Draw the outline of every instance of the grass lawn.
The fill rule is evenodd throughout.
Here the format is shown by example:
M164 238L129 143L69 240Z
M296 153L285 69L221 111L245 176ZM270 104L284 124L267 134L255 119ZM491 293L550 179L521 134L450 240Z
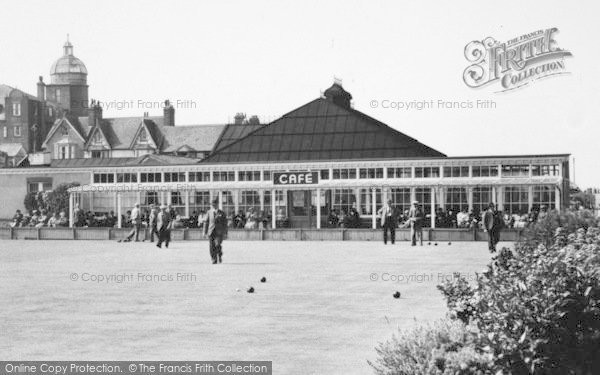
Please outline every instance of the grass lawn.
M396 329L443 317L446 312L445 303L436 288L439 277L450 277L454 271L471 275L482 270L490 258L486 242L441 243L437 246L412 247L406 242L386 246L378 242L224 242L224 264L210 265L207 242L174 242L169 249L158 249L150 243L120 243L104 241L0 241L0 333L0 360L273 360L274 374L367 374L372 372L365 360L375 358L374 348L378 342L388 339ZM92 275L121 276L123 282L91 282ZM137 278L148 275L171 276L174 280L142 281ZM191 281L177 281L177 273L188 276ZM245 292L250 284L257 290L253 295ZM397 290L403 294L399 300L391 296ZM266 283L259 282L264 275Z

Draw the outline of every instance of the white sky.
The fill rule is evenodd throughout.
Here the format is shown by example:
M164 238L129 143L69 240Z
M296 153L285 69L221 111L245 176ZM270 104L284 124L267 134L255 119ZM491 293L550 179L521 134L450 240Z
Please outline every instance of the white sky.
M264 120L271 120L313 99L332 84L334 76L342 78L344 87L354 96L354 107L451 156L556 153L571 153L576 160L576 183L581 187L600 187L600 176L597 172L600 107L600 49L596 46L600 30L598 1L487 1L305 1L50 1L4 2L1 7L0 40L0 81L35 95L37 78L41 74L48 83L50 65L60 56L68 32L76 55L85 63L89 72L90 97L106 102L134 100L134 109L104 111L107 117L139 115L146 111L159 116L163 110L138 108L137 101L189 100L196 103L196 109L177 108L176 124L226 123L238 111L259 115ZM541 80L522 90L496 94L498 86L474 90L463 84L462 75L468 64L462 53L467 42L491 36L502 42L536 30L554 27L560 30L556 37L559 47L570 50L574 56L566 60L566 68L572 74ZM470 101L490 99L497 103L497 109L482 109L402 111L370 107L370 101L385 99L395 101L427 100Z

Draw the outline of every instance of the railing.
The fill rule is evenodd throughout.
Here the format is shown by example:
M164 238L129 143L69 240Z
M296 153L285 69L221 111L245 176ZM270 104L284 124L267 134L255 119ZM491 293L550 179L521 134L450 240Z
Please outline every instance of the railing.
M283 241L382 241L382 229L347 229L329 228L323 229L298 228L294 229L240 230L229 230L227 240L250 241L276 240ZM20 228L2 227L0 231L0 240L114 240L125 239L132 228L105 228L99 227L77 228ZM423 242L487 241L487 233L477 229L429 228L423 228ZM172 229L171 234L172 241L203 240L202 229ZM517 241L520 237L523 230L506 229L501 232L500 241ZM396 241L410 241L410 229L396 229ZM150 240L150 229L142 229L139 236L140 240Z

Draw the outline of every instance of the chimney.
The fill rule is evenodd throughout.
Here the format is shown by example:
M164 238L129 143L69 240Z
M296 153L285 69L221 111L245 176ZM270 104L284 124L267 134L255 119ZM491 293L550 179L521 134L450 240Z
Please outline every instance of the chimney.
M45 99L45 84L43 81L43 77L41 76L39 76L39 80L37 84L37 98L42 101L46 100Z
M234 117L234 124L239 125L243 124L246 117L245 113L238 112Z
M163 113L164 115L164 125L167 126L174 126L175 124L175 110L173 106L171 104L169 100L165 100L164 105Z
M89 126L95 126L101 119L102 121L102 108L99 101L92 99L90 105L88 109L88 122Z

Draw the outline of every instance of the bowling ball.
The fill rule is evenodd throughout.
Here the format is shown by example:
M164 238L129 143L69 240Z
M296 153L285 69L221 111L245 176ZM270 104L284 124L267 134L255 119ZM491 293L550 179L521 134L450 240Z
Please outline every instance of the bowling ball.
M249 287L247 290L248 293L254 293L255 289L253 287Z
M401 294L399 291L396 291L393 295L394 298L396 299L400 298Z
M263 277L259 280L263 283L267 282L266 281L266 277Z

